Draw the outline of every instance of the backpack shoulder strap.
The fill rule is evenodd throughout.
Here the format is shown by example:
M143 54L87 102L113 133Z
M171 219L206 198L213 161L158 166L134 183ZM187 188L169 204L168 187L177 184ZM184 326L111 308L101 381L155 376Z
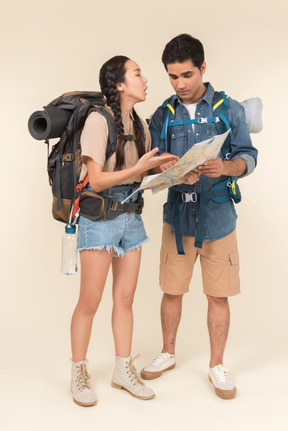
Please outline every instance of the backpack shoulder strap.
M174 118L175 116L175 107L174 105L176 96L172 94L172 96L165 100L161 106L163 109L164 107L163 125L160 137L165 143L165 151L169 153L168 143L169 139L168 138L168 126L170 119Z
M222 154L225 159L229 159L230 153L231 152L230 147L231 133L232 133L230 124L228 120L227 112L229 107L228 95L227 97L224 91L219 92L215 91L214 93L212 107L213 113L217 118L218 116L220 121L216 122L216 125L218 133L221 134L225 132L230 129L230 132L225 141L223 145L221 150Z
M116 150L117 138L115 124L114 119L110 113L108 111L105 106L92 105L89 113L93 111L95 111L102 115L106 120L107 121L108 129L108 139L106 151L106 161Z

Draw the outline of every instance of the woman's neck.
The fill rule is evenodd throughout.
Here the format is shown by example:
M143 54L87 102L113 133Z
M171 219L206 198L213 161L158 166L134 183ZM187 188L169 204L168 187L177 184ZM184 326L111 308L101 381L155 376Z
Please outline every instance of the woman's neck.
M134 103L132 101L128 100L120 100L120 105L122 113L123 112L129 113L132 112L134 105Z

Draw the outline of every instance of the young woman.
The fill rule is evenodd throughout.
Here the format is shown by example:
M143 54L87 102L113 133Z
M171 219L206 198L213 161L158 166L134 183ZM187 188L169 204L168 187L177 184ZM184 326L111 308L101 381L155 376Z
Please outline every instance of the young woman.
M151 399L155 394L139 380L131 356L131 347L133 324L132 306L139 270L142 245L147 239L141 215L134 212L123 213L112 220L95 221L80 215L78 248L80 253L81 267L81 284L79 300L73 315L71 326L72 354L72 367L71 390L75 402L82 406L96 405L96 396L90 386L86 355L90 338L93 319L99 305L110 265L112 265L113 279L113 298L112 327L115 345L116 363L112 378L112 387L126 390L139 399ZM124 56L116 56L107 61L100 70L100 88L107 101L108 109L114 118L117 136L116 152L106 160L106 150L108 138L108 129L107 120L99 112L93 112L87 117L81 137L81 147L83 163L81 177L85 177L88 170L89 183L88 190L121 202L137 188L144 173L168 161L177 159L172 155L154 156L158 149L150 151L150 134L144 121L140 120L134 109L135 103L146 100L147 79L142 76L140 68L135 62ZM136 202L137 192L130 198L130 202ZM132 140L125 141L125 135L132 135Z

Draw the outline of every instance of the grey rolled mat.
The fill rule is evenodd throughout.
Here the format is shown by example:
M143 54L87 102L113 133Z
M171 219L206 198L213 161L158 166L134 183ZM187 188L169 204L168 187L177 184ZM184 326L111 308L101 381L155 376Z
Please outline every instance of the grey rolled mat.
M72 114L72 111L62 109L52 106L45 106L43 111L37 111L33 113L30 117L28 121L28 127L29 131L33 138L40 140L50 139L60 137L65 129L67 125Z

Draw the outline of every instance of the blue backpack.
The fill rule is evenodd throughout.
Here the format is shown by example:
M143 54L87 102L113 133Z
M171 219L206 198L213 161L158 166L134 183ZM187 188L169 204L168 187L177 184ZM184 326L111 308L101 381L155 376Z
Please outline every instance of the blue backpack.
M227 118L227 111L229 107L229 101L224 91L214 93L213 104L213 117L202 118L186 120L175 121L175 111L173 106L176 96L172 96L164 102L162 106L165 110L164 124L161 133L161 137L164 141L168 153L172 126L176 126L194 124L215 123L219 135L230 129L230 131L221 149L222 156L225 160L229 160L231 151L230 146L231 138L231 128ZM235 203L241 202L241 193L237 181L238 177L229 177L224 181L213 185L210 190L199 194L200 202L197 228L194 247L202 248L207 206L210 200L220 203L228 202L231 198ZM185 254L183 246L180 213L180 205L183 201L182 193L170 187L168 193L168 201L173 204L173 224L175 232L176 242L178 254ZM185 193L185 202L190 201L195 202L193 192L191 195L191 199L187 198L188 193Z

